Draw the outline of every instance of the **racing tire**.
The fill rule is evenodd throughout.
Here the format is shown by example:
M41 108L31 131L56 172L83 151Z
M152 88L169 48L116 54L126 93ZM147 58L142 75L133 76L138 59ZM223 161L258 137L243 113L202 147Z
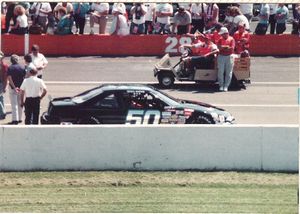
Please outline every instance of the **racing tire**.
M173 74L169 72L165 72L167 73L159 73L158 78L159 83L161 87L165 88L169 88L173 86L175 80Z
M85 118L78 121L78 124L85 125L93 125L102 124L100 120L95 117L91 117L89 118Z
M193 122L192 120L192 124L215 124L215 123L209 116L205 115L199 115Z

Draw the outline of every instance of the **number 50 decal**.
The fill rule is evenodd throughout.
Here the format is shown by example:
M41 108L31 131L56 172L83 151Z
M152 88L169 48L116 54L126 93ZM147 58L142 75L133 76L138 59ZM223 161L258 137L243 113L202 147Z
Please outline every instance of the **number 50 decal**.
M158 124L160 119L161 115L160 111L156 110L145 110L147 111L141 110L129 110L126 119L126 125L131 124L149 124L151 115L153 118L154 116L153 123L150 124Z
M175 47L178 45L178 39L175 37L168 37L165 41L165 43L170 44L166 47L165 52L168 53L177 53L178 51L179 50ZM192 41L191 38L187 37L181 37L179 40L179 46L186 44L191 44Z

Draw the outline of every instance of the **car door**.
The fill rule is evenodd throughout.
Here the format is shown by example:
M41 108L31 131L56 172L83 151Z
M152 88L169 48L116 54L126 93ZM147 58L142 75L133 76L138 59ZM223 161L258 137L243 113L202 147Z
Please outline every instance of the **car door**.
M145 125L150 124L159 124L160 122L161 117L161 113L164 107L164 103L163 105L160 100L156 99L154 95L147 91L136 91L132 92L128 92L127 98L126 102L128 103L128 108L126 116L126 124L141 124Z
M121 119L124 117L124 113L122 110L118 95L118 93L114 91L110 92L105 92L100 95L97 96L83 106L81 114L85 117L92 117L97 118L98 121L102 124L120 124L125 122Z

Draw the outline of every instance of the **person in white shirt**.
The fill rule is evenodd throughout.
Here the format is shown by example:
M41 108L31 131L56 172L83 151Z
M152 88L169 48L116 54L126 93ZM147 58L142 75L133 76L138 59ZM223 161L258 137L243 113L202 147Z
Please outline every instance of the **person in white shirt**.
M96 2L98 3L93 3L91 6L91 10L94 11L90 13L90 27L91 29L90 34L93 35L94 33L93 28L95 23L99 24L99 34L105 34L106 27L108 18L109 8L109 4L107 3L102 3Z
M155 25L155 29L154 29L156 34L169 34L171 33L170 28L170 18L173 14L173 8L171 4L167 3L162 3L157 5L155 11L157 19L157 23Z
M20 35L28 33L28 21L27 17L25 13L25 8L23 6L19 5L17 5L14 10L14 14L18 17L16 19L16 23L15 25L11 27L11 29L9 33L13 34L17 34Z
M24 57L25 67L24 65L25 71L26 73L25 78L29 77L30 75L29 71L31 70L35 70L37 73L37 70L35 66L32 61L32 56L30 54L26 54Z
M60 2L62 3L57 3L57 4L53 10L55 17L58 21L62 18L62 17L59 12L59 9L63 7L64 8L66 9L66 14L70 14L73 13L73 7L72 3L66 2Z
M241 10L238 7L234 6L230 9L232 10L233 18L233 24L231 28L229 29L230 35L233 35L237 30L240 23L243 23L245 26L245 30L249 31L250 29L250 25L248 20L246 16L242 14Z
M43 80L38 78L37 77L37 71L33 69L29 70L30 76L24 80L20 88L21 98L21 107L25 106L25 125L36 124L40 123L39 122L40 106L40 102L42 98L46 95L47 91L46 86Z
M143 4L139 3L135 3L133 7L131 8L130 12L132 16L132 21L130 27L130 34L143 34L145 30L145 15L147 11L147 9Z
M193 34L197 31L203 33L205 25L206 12L207 6L205 3L193 3L190 8L190 10L192 18L192 26L191 33Z
M207 30L215 26L216 22L217 24L219 20L219 6L218 8L217 4L213 3L209 3L207 4L206 13L206 20L205 29Z
M156 17L155 13L156 3L144 3L145 8L146 6L147 11L145 15L145 32L143 33L148 34L152 34L153 32L153 28Z
M251 23L251 22L253 15L253 4L247 4L243 3L239 5L239 7L243 15L247 18L249 23Z
M33 19L32 21L41 26L43 30L42 29L43 33L46 33L47 31L48 20L48 16L52 11L52 7L51 9L50 3L40 3L34 2L30 9L34 14L32 19Z
M112 13L114 16L111 27L111 35L114 35L125 36L129 34L129 27L127 22L127 18L125 17L126 11L124 3L117 3L113 6Z
M32 53L31 52L32 61L34 65L38 71L37 77L42 79L43 71L46 67L48 65L48 61L47 60L43 54L39 53L39 46L35 44L34 44L31 49Z

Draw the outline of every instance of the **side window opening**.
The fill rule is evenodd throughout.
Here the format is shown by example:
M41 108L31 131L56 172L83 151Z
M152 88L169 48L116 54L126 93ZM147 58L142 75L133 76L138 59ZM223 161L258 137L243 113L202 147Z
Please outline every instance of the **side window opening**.
M117 96L116 98L115 94L111 94L97 101L94 105L94 107L99 108L111 109L115 109L119 108L119 103L118 105Z

